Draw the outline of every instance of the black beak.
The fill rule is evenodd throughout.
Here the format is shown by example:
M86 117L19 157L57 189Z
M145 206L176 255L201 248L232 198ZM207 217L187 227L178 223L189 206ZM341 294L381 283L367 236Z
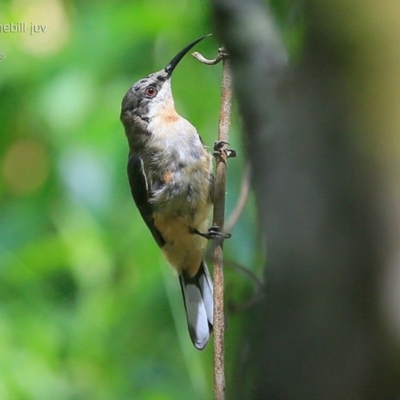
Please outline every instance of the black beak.
M171 76L175 68L188 51L198 43L205 38L211 35L212 34L209 34L204 36L197 39L189 44L180 51L169 63L164 69L167 74L168 78Z

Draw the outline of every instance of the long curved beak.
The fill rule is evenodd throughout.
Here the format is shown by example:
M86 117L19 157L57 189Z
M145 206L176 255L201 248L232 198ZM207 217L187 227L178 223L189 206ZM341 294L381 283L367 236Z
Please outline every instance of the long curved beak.
M182 49L167 65L164 70L167 73L168 79L171 75L175 68L188 51L198 43L205 38L211 35L212 34L208 34L195 40Z

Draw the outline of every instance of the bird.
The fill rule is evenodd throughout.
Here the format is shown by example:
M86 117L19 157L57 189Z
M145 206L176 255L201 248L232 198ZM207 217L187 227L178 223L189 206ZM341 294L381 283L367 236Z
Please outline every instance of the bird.
M164 68L139 80L129 88L122 101L120 118L125 130L129 148L127 171L132 197L144 221L168 262L178 275L184 303L190 337L195 349L204 350L213 330L213 283L204 258L204 252L207 242L210 237L207 233L208 219L213 204L213 187L212 156L205 146L195 127L187 120L178 114L175 108L171 87L171 77L175 68L189 50L208 35L195 40L182 49Z

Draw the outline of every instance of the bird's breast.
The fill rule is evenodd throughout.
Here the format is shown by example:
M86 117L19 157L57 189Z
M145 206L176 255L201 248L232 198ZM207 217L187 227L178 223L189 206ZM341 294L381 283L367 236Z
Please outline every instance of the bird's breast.
M167 214L184 215L197 212L197 209L205 208L211 203L212 165L211 156L204 147L195 129L188 122L189 126L182 124L175 126L175 130L164 129L164 132L158 132L152 135L153 149L146 167L151 191L151 201L154 209Z
M166 214L183 215L196 212L200 208L204 207L211 202L211 188L212 176L204 159L199 162L172 162L167 166L158 171L153 176L151 180L151 201L155 209L161 212L163 210Z

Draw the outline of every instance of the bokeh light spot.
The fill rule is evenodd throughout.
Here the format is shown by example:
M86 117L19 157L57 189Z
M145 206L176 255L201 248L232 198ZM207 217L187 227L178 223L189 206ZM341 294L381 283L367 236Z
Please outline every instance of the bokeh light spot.
M21 44L26 52L36 55L44 55L51 54L59 50L66 42L69 36L70 30L69 20L62 2L58 0L42 0L34 2L27 0L14 0L13 5L16 13L21 15L20 20L26 24L26 33L19 36L21 39Z
M30 194L41 188L49 176L50 168L49 154L42 144L31 140L18 140L11 144L4 156L0 165L1 174L6 188L11 192L18 195L25 195Z

